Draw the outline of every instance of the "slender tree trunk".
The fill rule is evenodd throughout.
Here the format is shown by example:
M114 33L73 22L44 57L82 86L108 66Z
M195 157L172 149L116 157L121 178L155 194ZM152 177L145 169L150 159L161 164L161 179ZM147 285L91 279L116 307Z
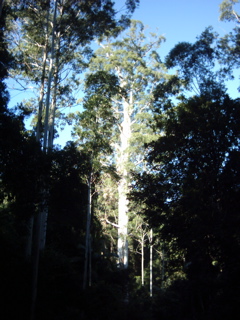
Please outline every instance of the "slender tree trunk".
M164 288L164 284L165 272L165 252L164 243L162 246L162 254L161 261L162 259L161 268L161 288Z
M48 32L49 18L49 9L47 12L46 24L46 28L45 45L43 53L42 70L40 89L39 95L38 110L38 119L36 129L36 138L37 142L40 142L42 129L43 127L42 123L43 115L43 103L45 86L46 68L47 59L48 53L48 40L49 36ZM29 219L28 226L28 236L26 248L26 256L28 260L31 256L32 252L33 240L33 236L34 216L34 212Z
M141 254L142 252L141 259L141 272L142 286L144 286L144 240L145 236L144 233L142 237L141 250Z
M25 254L26 252L26 259L30 259L32 251L33 235L34 219L34 212L33 212L30 217L27 223L28 229L27 236L26 249Z
M47 186L45 186L44 185L43 190L41 211L40 214L41 218L40 233L40 237L39 241L40 243L39 245L40 251L43 251L45 247L46 241L47 224L48 214L48 203L49 191ZM43 184L45 185L45 183Z
M118 226L119 224L118 233L118 248L119 266L124 269L128 269L128 242L127 238L128 234L128 201L127 197L128 187L128 180L129 172L127 168L128 163L130 154L129 153L129 142L131 135L131 120L130 118L132 110L132 98L130 98L130 102L124 101L123 108L124 108L123 113L124 118L121 126L120 143L120 150L119 155L117 161L117 166L118 172L121 178L120 179L118 187Z
M43 62L42 71L41 82L39 98L38 109L38 117L36 135L36 140L39 142L41 138L42 126L43 126L42 122L43 116L43 103L45 86L46 70L46 66L48 54L48 44L49 36L48 31L49 33L49 26L48 28L49 22L49 11L48 9L47 16L46 28L45 45L43 55Z
M59 77L59 65L60 45L60 34L59 31L56 37L56 44L55 61L54 80L53 89L52 100L51 109L50 107L49 126L48 145L49 151L51 151L53 147L54 135L55 118L57 106L57 88Z
M153 231L151 228L150 235L150 297L152 297L153 293L153 246L152 242L153 236Z
M119 263L120 267L125 269L128 268L128 242L127 238L128 230L128 205L126 193L126 186L127 184L126 177L122 177L118 187L119 198L118 199L118 226L119 224L118 233L118 249Z
M54 142L49 140L49 133L50 127L49 129L50 115L50 101L52 85L52 80L54 67L55 53L56 31L56 27L57 5L57 0L55 0L54 5L54 11L52 27L52 34L51 53L48 80L45 111L44 131L43 144L43 152L50 153L53 143ZM41 214L41 223L40 230L41 228L40 237L40 250L44 250L46 241L47 220L48 218L48 206L46 202L49 192L48 188L45 184L43 192L43 202Z
M51 80L53 77L53 83L51 107L49 105L49 112L47 128L46 133L47 131L46 144L46 153L50 153L53 147L54 135L55 116L56 112L57 104L57 87L58 83L59 63L59 54L60 40L60 36L59 32L55 38L55 43L54 47L56 47L56 48L52 54L52 59L53 61L55 57L55 62L54 71L55 72L50 74ZM42 211L41 232L41 239L40 250L44 250L46 242L47 229L48 211L48 206L46 205L43 212ZM46 186L45 193L45 198L48 198L49 189Z
M44 249L45 241L45 230L47 221L48 209L47 202L48 190L46 184L45 176L43 176L40 185L40 196L41 202L39 207L39 211L35 220L35 225L36 225L34 238L33 261L33 274L32 287L33 285L32 293L31 316L31 320L34 320L35 316L35 309L37 296L38 274L39 265L40 251ZM52 37L51 52L49 72L48 79L47 93L45 111L44 131L43 144L43 151L46 152L48 151L48 140L47 140L49 112L50 96L52 78L53 70L53 65L55 50L55 32L56 26L57 4L57 0L54 0L54 10L52 28Z
M92 176L92 172L89 173L88 184L88 197L87 216L86 228L85 245L85 256L84 267L83 286L83 290L85 290L87 285L87 281L89 280L89 285L91 285L91 277L90 273L91 269L91 257L90 259L91 253L90 243L91 239L90 235L91 219L91 215L92 197L91 184Z
M31 307L30 320L34 320L35 318L35 312L37 297L38 276L40 253L39 255L40 249L40 244L39 240L40 236L40 231L41 231L39 226L41 225L41 214L37 213L34 220L34 224L33 229L34 227L34 235L33 244L34 242L32 261L32 288L31 303Z
M51 53L49 71L48 78L48 82L46 100L45 120L44 123L44 135L43 146L43 150L46 151L48 150L48 146L49 126L49 121L50 103L51 89L53 73L55 56L55 41L56 25L57 5L57 0L55 0L54 7L54 14L53 19L52 34Z
M89 266L88 270L89 276L89 280L88 282L90 288L92 284L92 238L90 233L89 238Z

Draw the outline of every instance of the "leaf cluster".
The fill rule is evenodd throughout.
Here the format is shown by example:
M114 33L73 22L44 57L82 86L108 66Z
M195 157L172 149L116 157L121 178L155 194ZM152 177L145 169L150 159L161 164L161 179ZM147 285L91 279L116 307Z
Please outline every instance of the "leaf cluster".
M213 70L216 64L218 56L218 52L213 46L216 39L217 35L213 32L211 26L203 32L194 44L191 44L186 42L182 42L176 45L170 52L167 56L165 61L167 68L177 68L178 76L181 80L186 89L194 92L199 95L200 94L205 94L206 96L208 90L210 90L210 96L212 91L216 90L215 86L221 89L220 82L217 82L218 73Z

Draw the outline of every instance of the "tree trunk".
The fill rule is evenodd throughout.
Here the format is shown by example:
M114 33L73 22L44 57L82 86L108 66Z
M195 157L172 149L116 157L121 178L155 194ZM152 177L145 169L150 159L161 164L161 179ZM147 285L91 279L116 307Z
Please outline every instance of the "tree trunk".
M119 227L118 230L118 249L119 263L120 267L126 269L128 266L128 243L127 239L128 229L128 209L127 205L126 188L126 177L120 179L122 180L119 183L118 190L119 194L118 205L118 223Z
M120 268L127 269L128 267L128 242L127 238L128 232L128 201L127 197L128 187L128 179L129 173L127 167L129 159L129 142L131 135L131 118L130 120L132 106L131 99L129 104L125 99L123 106L123 114L124 118L121 126L120 143L120 147L119 154L117 160L117 168L120 179L118 187L118 226L119 224L118 233L118 260Z
M142 252L141 259L141 272L142 286L144 286L144 240L145 236L144 233L142 237L141 250L141 254Z
M48 190L46 186L45 179L45 175L41 178L43 179L41 184L40 182L40 200L39 211L36 218L34 222L36 226L35 231L34 240L33 259L32 263L33 267L33 274L32 285L33 287L32 292L31 315L31 320L35 319L35 308L37 295L38 275L40 251L44 249L45 244L48 210L47 202ZM43 151L47 152L48 144L47 138L48 128L49 108L51 87L53 68L53 63L55 51L55 30L56 26L57 4L57 0L54 0L54 11L52 27L52 37L51 54L49 71L48 80L48 84L46 102L45 118L44 125L43 150Z
M33 235L33 239L32 268L32 285L31 306L31 310L30 319L33 320L35 319L35 309L37 297L38 276L39 265L40 251L40 241L39 241L41 229L40 230L41 222L41 214L37 213L34 220L34 225L33 227L34 231Z
M27 239L25 251L27 261L29 259L30 259L32 251L33 235L34 219L34 212L33 212L30 217L27 223L28 230L27 233Z
M152 297L153 293L153 265L152 267L153 263L153 246L152 241L153 235L153 231L151 228L150 235L150 297Z
M60 45L60 34L59 31L56 37L56 44L55 61L54 80L53 91L52 98L52 102L50 110L49 122L48 126L49 130L48 137L48 147L49 151L51 151L53 147L54 135L55 117L57 106L57 88L59 77L59 65Z
M43 54L42 69L41 82L39 95L38 110L38 117L36 129L36 141L40 143L43 126L42 122L43 116L43 107L44 91L45 87L46 67L48 51L48 41L49 35L48 35L49 13L49 9L47 12L46 24L46 28L45 45ZM29 219L28 226L28 235L26 247L26 258L28 259L30 258L32 253L33 240L33 236L34 216L34 212Z
M85 290L87 285L87 281L89 280L89 286L91 286L91 274L90 276L91 268L91 243L90 245L91 238L90 234L91 220L91 209L92 199L91 188L92 172L89 173L88 184L88 197L87 216L86 228L85 245L85 256L84 267L83 286L83 290Z
M50 64L49 68L48 81L47 92L46 101L46 105L44 127L44 129L43 150L47 152L48 150L48 146L49 126L49 121L50 103L51 89L53 73L54 66L55 52L55 39L56 25L57 5L57 0L55 0L54 9L53 23L52 30L52 34L51 51Z
M165 268L165 254L164 243L162 246L162 254L161 261L162 259L161 268L161 288L164 288Z
M38 109L38 118L36 132L36 139L39 143L40 142L42 129L43 123L42 125L43 113L43 103L45 86L46 68L47 61L48 55L48 44L49 36L48 31L49 33L49 26L48 28L49 22L49 11L48 9L47 14L46 29L45 44L43 56L43 62L42 71L41 82L39 98Z

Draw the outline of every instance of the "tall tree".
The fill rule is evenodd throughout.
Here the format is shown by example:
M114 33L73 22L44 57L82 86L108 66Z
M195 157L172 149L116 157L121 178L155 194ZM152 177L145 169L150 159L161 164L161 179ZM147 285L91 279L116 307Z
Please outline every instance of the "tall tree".
M41 141L44 152L50 152L53 146L53 142L55 129L55 119L58 112L59 104L63 104L70 96L73 90L69 83L62 83L63 79L69 76L70 71L72 83L75 77L74 68L81 72L84 65L84 59L83 55L89 53L88 45L93 39L109 33L110 30L116 34L129 25L129 16L133 12L139 1L126 1L126 13L119 17L114 7L114 3L106 0L94 2L73 1L62 1L55 0L46 2L38 1L33 1L16 3L15 8L17 18L15 22L19 38L22 40L17 42L17 47L12 46L13 52L19 51L17 55L19 64L22 68L19 72L26 80L35 83L39 86L38 118L36 126L36 134L37 140ZM44 208L41 220L41 239L40 247L43 249L45 245L47 212L47 208ZM16 32L12 32L12 39L15 40L16 36ZM17 41L11 41L13 44ZM44 190L43 194L48 192Z
M235 6L238 2L239 4L239 0L223 0L219 6L220 8L220 20L233 21L237 21L238 23L240 22L240 18L238 14L234 9L234 4Z
M164 37L151 33L152 39L148 41L145 32L145 28L141 22L137 21L132 21L130 30L122 38L115 41L108 38L99 44L101 48L96 51L95 56L91 59L90 68L92 71L101 70L113 73L118 79L122 92L111 99L112 109L115 115L116 121L114 138L111 142L114 152L114 157L117 168L117 172L120 178L118 185L118 247L119 265L126 269L128 265L128 201L127 196L130 179L130 173L131 167L138 164L140 165L142 160L141 149L144 143L153 139L153 133L149 128L149 124L152 116L150 111L153 97L152 93L155 82L164 78L164 69L157 51Z
M237 23L234 29L223 37L218 40L218 47L220 51L219 60L220 64L222 64L224 73L230 77L230 79L234 79L236 76L236 71L239 67L239 51L240 49L239 44L240 34L239 30L240 18L238 13L235 9L235 5L240 2L237 0L224 0L220 5L220 20L225 21L232 21ZM238 89L239 92L239 86Z
M92 197L98 181L104 171L111 171L111 165L108 163L107 158L112 151L109 141L111 140L112 134L112 127L115 121L110 101L111 101L111 97L121 90L118 84L118 80L115 76L102 71L101 71L93 75L90 75L86 80L86 89L85 91L86 95L83 102L83 111L73 115L75 120L75 124L73 133L81 150L88 154L90 163L86 179L88 187L88 203L86 224L85 261L83 285L83 289L86 289L87 283L91 284L91 272L90 268L91 264L91 234L92 206Z
M184 43L178 45L168 54L167 63L179 69L180 79L173 78L167 83L159 84L156 90L156 111L158 112L156 129L163 133L158 140L149 145L148 161L152 171L139 177L139 183L135 183L139 191L139 197L144 201L150 224L161 229L161 236L169 243L173 238L184 253L182 264L185 260L185 271L188 276L191 293L191 317L216 317L214 303L219 304L217 300L211 302L211 291L222 295L215 286L217 282L224 292L229 292L229 288L221 283L222 275L230 277L229 268L235 274L235 268L230 266L229 256L225 254L232 246L239 252L237 241L239 234L232 223L238 217L227 209L225 201L235 202L235 197L238 192L235 185L238 174L235 170L234 159L239 156L239 115L240 107L238 99L231 100L224 90L223 83L212 81L218 77L211 69L203 67L210 65L214 66L214 52L206 46L204 50L199 46ZM189 84L193 84L199 69L203 71L198 80L198 94L194 94L180 87L186 85L189 89ZM228 188L226 173L233 164L234 175L231 175L233 189L231 194L226 195L223 190ZM233 236L224 231L226 225L235 230ZM173 93L178 93L178 99L170 99ZM210 291L206 292L205 281L208 281Z
M60 86L60 80L68 74L68 68L76 67L76 64L81 65L82 61L77 52L77 49L86 47L93 39L109 33L111 31L118 33L129 24L129 16L134 10L139 1L126 1L126 14L118 18L117 13L114 9L114 2L105 0L99 1L66 1L50 0L46 2L38 1L17 2L14 7L16 16L16 22L21 31L20 34L23 44L26 40L25 50L21 52L23 59L19 59L20 64L25 72L24 76L27 80L38 83L39 89L39 101L37 131L37 139L42 142L43 152L50 153L53 145L54 131L54 127L57 105L57 98L62 99L62 94L71 87L64 88ZM34 313L37 290L37 281L39 258L40 250L44 248L45 244L48 209L48 203L47 203L49 191L47 180L49 173L39 178L40 184L40 211L35 220L36 227L33 265L34 265L32 315L33 319ZM29 68L24 65L25 60L29 62ZM32 72L32 65L36 71L36 73ZM32 49L29 43L35 44ZM39 28L35 28L35 22ZM40 135L41 127L43 135Z

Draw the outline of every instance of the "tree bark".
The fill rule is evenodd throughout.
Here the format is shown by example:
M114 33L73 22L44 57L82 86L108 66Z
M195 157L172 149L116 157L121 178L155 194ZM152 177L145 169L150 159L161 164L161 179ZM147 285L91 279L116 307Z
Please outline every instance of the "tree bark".
M142 237L141 250L142 255L141 256L141 272L142 286L144 286L144 279L145 281L144 276L144 240L145 236L143 233Z
M44 175L40 184L40 200L39 211L36 218L34 219L35 224L34 247L32 256L33 262L32 260L33 271L32 288L33 286L32 292L31 315L31 320L35 319L35 308L37 296L38 274L39 265L40 251L44 249L46 237L46 232L48 212L47 201L48 190L46 186L45 179ZM48 84L45 111L44 133L43 142L43 151L47 152L48 143L47 139L48 125L49 111L50 95L52 78L53 68L53 62L55 51L55 30L56 26L57 4L57 0L54 0L54 13L53 18L52 37L51 54L49 71L48 80Z
M87 285L87 280L89 280L89 286L91 286L91 274L90 276L91 268L91 243L90 245L91 238L90 234L91 220L91 216L92 196L91 184L92 176L92 172L89 173L88 182L88 197L87 216L86 228L85 243L85 256L84 267L83 286L83 290L85 290Z
M152 297L153 293L153 246L152 241L153 235L153 231L151 228L150 235L150 297Z
M162 259L161 268L161 288L164 288L164 284L165 272L165 254L164 243L162 246L162 254L161 261Z
M49 10L47 11L46 24L45 46L44 48L42 64L42 71L40 88L38 106L38 117L36 129L36 141L40 143L43 126L42 122L43 116L43 103L45 86L46 68L48 52L48 42L49 34L48 36L49 15ZM32 253L33 239L33 230L34 222L35 218L33 213L29 219L28 226L28 235L26 247L26 258L28 259L30 258Z
M50 110L49 122L48 126L49 130L48 137L48 147L49 151L51 151L53 147L54 135L55 117L57 106L57 88L59 77L59 65L60 45L60 34L59 31L56 37L56 45L55 56L54 81L53 79L54 84L53 85L52 102Z
M46 28L45 45L44 49L43 58L41 82L39 98L38 111L38 118L36 132L36 140L39 142L41 138L42 127L43 111L43 104L45 85L46 70L46 66L48 55L48 44L49 36L48 31L49 33L49 26L48 28L49 22L49 10L48 8L47 15Z
M129 102L125 100L123 104L123 121L121 126L120 141L120 149L119 154L117 160L117 168L120 178L118 189L118 226L119 224L118 233L118 260L120 268L127 269L128 267L128 242L127 238L128 234L128 201L127 197L128 187L128 180L129 172L128 167L127 169L130 153L129 146L129 142L131 135L131 124L132 100L132 96L130 93L130 100Z
M50 103L51 89L53 73L54 66L55 52L55 39L56 25L57 5L57 0L55 0L54 7L54 13L53 20L52 33L51 52L50 62L48 78L47 94L46 99L46 105L44 127L44 129L43 150L47 152L48 150L48 145L49 125L49 121Z

